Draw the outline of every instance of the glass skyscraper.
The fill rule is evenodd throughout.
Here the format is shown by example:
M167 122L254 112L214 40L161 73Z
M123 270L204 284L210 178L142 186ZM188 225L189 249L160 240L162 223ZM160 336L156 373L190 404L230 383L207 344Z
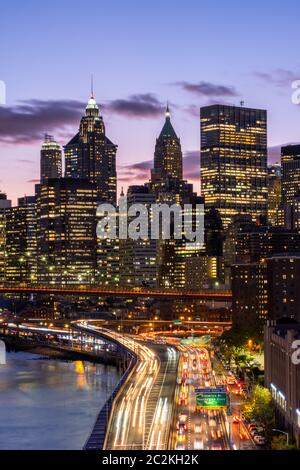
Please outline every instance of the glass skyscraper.
M205 198L205 209L216 208L220 213L224 227L227 227L234 215L246 213L251 215L252 219L256 220L261 215L265 216L267 212L267 112L263 110L224 105L212 105L201 108L200 114L201 126L201 182L202 194Z

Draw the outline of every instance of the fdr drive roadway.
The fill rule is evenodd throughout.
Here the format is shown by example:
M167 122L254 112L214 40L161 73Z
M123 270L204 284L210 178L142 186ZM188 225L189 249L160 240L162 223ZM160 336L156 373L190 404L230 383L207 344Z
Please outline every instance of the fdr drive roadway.
M179 355L175 348L170 346L150 343L136 339L131 336L117 333L107 329L88 326L89 331L97 332L120 343L126 348L132 351L138 358L125 383L121 388L113 403L107 428L103 449L112 450L168 450L171 434L171 427L174 417L174 402Z

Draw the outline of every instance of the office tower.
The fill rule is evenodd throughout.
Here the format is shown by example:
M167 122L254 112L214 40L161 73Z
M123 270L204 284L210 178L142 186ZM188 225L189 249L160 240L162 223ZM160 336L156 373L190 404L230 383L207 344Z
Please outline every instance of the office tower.
M216 287L221 284L225 284L225 274L224 267L223 248L224 234L222 220L219 212L215 209L209 209L205 215L205 250L207 258L207 274L210 281L210 285Z
M284 227L291 229L292 228L299 229L299 206L298 208L300 193L300 145L289 145L281 148L281 169L282 177L281 200L279 211L279 224Z
M46 134L44 142L41 149L40 156L40 179L41 183L45 183L49 178L60 178L62 175L62 154L60 145L55 141L51 135Z
M96 278L99 285L102 286L106 285L113 286L118 286L120 282L120 260L119 247L120 243L119 239L101 239L97 238L97 273Z
M64 148L65 150L65 177L87 179L98 187L98 201L107 201L116 204L116 156L117 146L112 143L106 136L105 127L103 117L99 115L99 108L93 96L92 95L88 102L85 113L81 120L79 131Z
M283 221L284 219L283 225L288 229L300 231L300 192L294 196L289 203L285 204L283 213L284 215Z
M299 193L300 189L300 145L290 145L281 148L281 161L282 183L282 200L283 204L290 204L294 196Z
M278 213L280 208L281 198L281 168L279 164L269 165L268 168L267 186L268 188L268 223L273 226L279 225L279 215Z
M38 254L38 279L40 283L64 285L73 284L94 284L97 266L96 244L96 214L98 190L97 185L83 179L61 178L59 179L50 179L44 184L36 185L37 207L37 217L38 223L37 232Z
M259 332L262 328L268 317L268 303L267 276L266 265L265 261L254 263L246 263L233 265L231 270L232 278L232 294L233 298L232 315L233 326L239 328L246 330L255 330Z
M226 255L226 260L230 264L249 262L255 262L274 254L283 253L300 253L300 233L296 230L290 230L277 227L249 225L240 226L238 219L227 229L230 234L230 238L228 235L225 245Z
M26 281L32 283L37 282L37 217L36 196L25 196L18 199L18 207L25 212L26 238L26 261L27 277Z
M188 290L195 292L200 291L203 289L208 288L210 284L210 280L208 274L208 257L203 253L202 255L194 256L186 260L185 267L185 285L184 287Z
M161 288L173 288L177 289L184 288L189 281L186 278L186 264L190 258L203 254L205 250L204 235L203 236L203 242L190 241L185 235L185 228L182 224L181 238L177 240L174 236L175 228L174 226L175 220L171 212L170 240L161 238L158 241L157 255L158 283ZM202 216L204 221L204 215L203 198L192 192L189 194L185 194L184 198L177 200L178 194L169 193L166 200L167 193L164 193L164 199L159 201L170 206L177 203L181 208L181 215L183 221L185 217L185 211L191 211L192 220L195 222L195 217L197 213Z
M269 319L276 320L285 317L291 318L300 321L300 291L299 287L300 279L300 254L288 253L282 254L275 254L267 259L268 293L268 305Z
M5 280L14 283L28 283L36 281L36 270L37 272L36 257L37 244L36 237L36 205L34 196L25 197L18 200L18 206L9 208L5 210L6 253Z
M99 285L119 286L120 278L120 257L119 253L120 245L120 241L118 237L119 221L119 213L117 210L115 219L116 227L116 238L112 237L108 234L108 238L97 236L97 274L96 278ZM101 221L101 218L97 217L97 223Z
M271 321L265 326L264 345L264 369L265 385L270 391L273 398L273 402L276 410L274 427L288 431L295 440L298 450L300 447L300 369L299 365L293 361L293 352L298 356L294 344L300 340L300 324L287 319L283 319L276 322Z
M151 204L155 203L155 196L146 185L142 186L129 186L127 193L127 203L128 211L133 204L142 204L147 208L149 216L148 221L148 239L142 239L134 240L128 236L127 239L120 239L119 251L120 261L120 285L130 287L155 287L157 283L156 252L157 241L151 238L151 218L152 220ZM128 224L131 223L134 217L128 217ZM119 213L120 220L126 214Z
M267 113L263 110L223 105L212 105L201 108L201 183L202 193L205 198L206 209L215 208L220 212L224 228L228 226L234 215L239 214L250 214L254 222L259 216L267 214Z
M160 134L156 141L154 157L154 167L151 172L151 183L155 191L155 192L171 181L177 182L177 184L182 181L183 174L182 165L182 155L180 139L178 137L175 132L171 122L169 107L167 106L165 117L165 122Z
M1 192L0 193L0 282L3 282L5 279L6 254L6 210L11 207L11 201L7 199L7 195Z

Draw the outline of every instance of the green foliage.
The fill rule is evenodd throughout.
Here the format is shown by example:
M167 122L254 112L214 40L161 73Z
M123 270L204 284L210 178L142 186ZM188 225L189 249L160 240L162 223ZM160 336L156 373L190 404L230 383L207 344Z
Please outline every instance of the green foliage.
M296 450L296 446L293 444L291 444L287 445L287 440L286 436L282 435L277 435L279 436L274 436L271 441L271 449L274 450Z
M262 423L267 427L269 427L273 421L274 413L274 407L272 401L272 397L270 391L266 388L259 385L256 385L253 390L251 395L245 403L243 408L243 412L246 418L250 420L254 420Z

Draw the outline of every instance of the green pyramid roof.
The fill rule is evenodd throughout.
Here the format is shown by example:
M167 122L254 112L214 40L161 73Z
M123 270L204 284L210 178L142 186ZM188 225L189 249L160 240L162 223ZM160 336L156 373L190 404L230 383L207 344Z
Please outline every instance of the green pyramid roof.
M170 117L167 113L166 118L166 119L163 127L159 136L160 139L165 138L172 138L176 139L178 138L171 123Z

